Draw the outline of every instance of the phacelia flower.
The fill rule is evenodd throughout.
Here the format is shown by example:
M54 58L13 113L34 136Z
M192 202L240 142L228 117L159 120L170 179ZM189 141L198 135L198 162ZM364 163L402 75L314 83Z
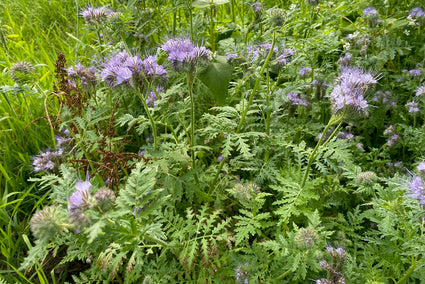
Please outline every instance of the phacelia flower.
M391 147L392 146L396 145L401 139L401 138L398 134L394 134L390 136L387 142L387 145Z
M348 52L344 55L345 56L340 57L338 62L342 65L344 66L348 66L351 65L352 59L352 54Z
M411 69L413 70L409 70L409 74L414 77L418 77L421 76L421 70L417 69Z
M146 101L147 105L151 107L155 107L156 106L156 102L158 99L158 97L161 98L161 93L165 90L161 87L157 87L155 90L155 91L151 89L149 93L148 94Z
M19 84L28 82L30 80L30 76L34 71L34 67L30 62L24 61L23 61L15 63L13 66L10 67L10 73L11 77L14 82Z
M36 172L50 172L58 168L63 158L63 150L61 149L56 150L58 151L52 151L48 150L45 152L40 153L39 155L33 158L33 163L32 161L33 169Z
M305 78L309 76L310 75L312 71L311 67L304 67L302 68L301 68L298 74L301 78Z
M419 112L419 106L418 102L413 101L409 101L411 102L408 102L406 106L409 108L409 113L413 113L414 114L418 112Z
M77 63L75 66L71 66L67 69L68 75L71 79L76 80L76 79L80 80L84 88L90 85L95 83L97 79L96 76L96 68L92 66L88 67L84 67L81 63Z
M340 76L336 80L337 85L334 88L330 96L334 112L336 113L342 110L348 110L360 112L365 112L368 106L368 102L364 98L365 92L377 83L376 79L373 75L355 67L343 67Z
M418 169L419 173L424 175L425 173L425 161L422 161L422 163L421 161L417 167L417 171Z
M187 72L191 73L195 71L198 63L201 64L206 64L209 60L209 50L202 46L196 46L188 39L170 39L162 45L162 49L167 53L168 59L175 70L181 72Z
M236 283L240 283L247 284L249 283L248 277L248 273L247 266L249 265L248 261L247 263L239 265L235 270Z
M378 177L375 172L370 171L366 171L360 173L356 176L355 181L357 184L368 185L370 186L374 184L378 179Z
M420 96L425 95L425 85L421 85L423 86L419 86L416 91L416 96Z
M100 189L95 193L93 197L96 202L96 206L103 212L107 211L112 208L116 199L115 193L111 190L108 188L103 188L101 189Z
M411 192L410 197L417 199L418 199L420 204L425 205L425 194L424 189L425 189L422 178L418 176L414 176L413 178L408 185L409 189Z
M120 14L106 7L101 6L99 7L89 7L83 11L82 10L81 15L84 19L87 24L101 24L112 18L116 17Z
M308 106L308 102L304 94L301 95L297 93L288 93L287 96L291 105L296 106Z
M262 7L262 6L261 2L256 1L256 2L253 3L252 6L253 9L256 14L257 14L261 13Z
M114 87L119 85L126 84L135 87L143 86L146 82L165 83L167 73L163 66L158 64L153 56L149 56L144 60L137 56L130 56L126 51L122 51L111 57L104 65L101 73L102 81L106 82L109 85Z
M340 284L345 284L345 277L342 270L345 262L346 253L344 249L340 247L336 248L336 249L328 245L326 249L332 257L332 265L325 260L319 261L319 266L328 271L328 275L327 279L322 278L322 279L316 281L316 283L324 283L329 284L327 283Z
M363 17L372 17L379 16L379 14L377 10L375 9L377 8L372 7L368 7L363 10Z
M422 8L418 7L417 7L415 8L414 8L410 11L409 16L414 19L419 21L420 22L425 22L425 12Z

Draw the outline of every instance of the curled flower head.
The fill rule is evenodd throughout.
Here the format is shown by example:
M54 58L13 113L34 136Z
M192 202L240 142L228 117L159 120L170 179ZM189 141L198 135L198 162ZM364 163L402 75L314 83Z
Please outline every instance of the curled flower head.
M13 66L10 67L10 73L11 77L14 82L19 84L28 82L30 80L30 76L34 71L34 67L30 62L24 61L23 61L15 63Z
M97 203L97 207L103 212L108 210L113 207L116 197L114 192L108 188L103 188L96 192L94 196L94 201L95 199Z
M305 94L301 94L301 95L297 93L288 93L287 96L291 105L296 106L303 106L307 107L309 104L308 100L307 99Z
M47 150L46 152L42 152L37 156L33 158L33 163L32 161L33 169L36 172L51 172L58 168L63 159L63 150L59 148L58 150L54 151Z
M318 234L313 228L309 227L307 228L301 228L297 233L294 239L295 244L299 249L308 250L314 248L316 243L318 239Z
M30 228L33 234L37 239L48 240L55 236L55 235L64 231L64 227L61 225L60 220L61 216L61 212L57 206L48 206L37 212L33 215L30 221Z
M186 72L191 73L195 71L198 64L206 64L209 60L209 50L202 46L196 46L188 39L170 39L162 45L162 49L167 53L168 59L175 70L181 72Z

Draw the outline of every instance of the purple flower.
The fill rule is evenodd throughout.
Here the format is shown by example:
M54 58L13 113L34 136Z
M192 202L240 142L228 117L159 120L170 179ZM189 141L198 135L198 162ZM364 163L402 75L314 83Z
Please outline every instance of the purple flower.
M421 9L423 8L417 7L415 8L414 8L410 11L409 16L410 14L410 17L418 19L425 19L425 11Z
M418 176L414 176L414 177L410 182L408 186L410 191L411 191L410 197L414 198L419 200L420 204L425 205L425 201L424 186L422 178Z
M368 7L363 10L363 17L379 16L379 14L377 10L375 9L377 8L372 7Z
M339 63L344 66L349 66L351 64L352 60L352 54L348 52L344 55L344 56L339 58Z
M417 167L417 169L421 174L425 174L425 161L422 161L422 163L421 161Z
M97 80L96 75L96 70L94 66L86 67L84 67L81 63L77 63L75 66L71 66L67 68L68 75L71 79L76 80L76 79L80 80L84 88L85 87L86 87L90 85L90 84L94 84Z
M162 49L168 54L168 59L172 65L175 70L181 72L194 72L198 63L205 64L209 61L208 57L209 51L205 47L201 46L196 46L188 39L171 39L162 45Z
M156 105L156 101L158 100L157 96L157 94L160 99L160 94L165 90L161 87L157 87L155 90L157 91L155 93L155 91L151 89L147 97L146 101L147 105L151 107L155 107Z
M255 1L252 5L252 7L255 13L257 13L257 14L261 12L262 8L262 6L261 2L256 1L256 3Z
M342 66L341 74L336 80L337 85L334 88L330 96L333 105L334 113L344 109L348 109L353 110L359 112L365 112L368 106L367 102L364 98L364 93L372 86L378 82L371 73L367 73L360 69L355 67L350 67Z
M32 163L34 172L50 172L59 166L60 163L63 157L63 150L61 149L57 149L59 150L51 152L53 151L48 150L45 152L40 153L39 155L33 158L33 162Z
M412 76L416 77L421 76L421 70L417 69L411 69L413 70L409 70L409 74Z
M225 158L221 155L217 157L217 161L220 162Z
M68 211L71 211L76 208L80 208L84 205L89 205L90 190L91 184L87 177L87 181L78 181L75 186L77 190L70 196L69 200Z
M390 146L390 147L395 145L400 141L401 137L397 134L394 134L390 136L387 142L387 145Z
M143 86L146 80L148 82L154 82L165 83L167 73L163 66L158 64L153 56L149 56L144 60L137 56L130 56L126 51L122 51L113 56L104 64L104 68L101 73L102 80L112 87L124 84L127 84L135 86Z
M411 101L407 103L407 107L409 107L409 113L415 113L419 112L419 105L418 103L414 101Z
M294 93L289 93L288 92L287 97L292 105L299 106L299 105L304 106L308 106L308 103L306 99L304 93L301 98L300 94Z
M425 94L425 85L421 85L423 86L419 86L416 91L416 96L420 96Z
M100 6L102 7L89 7L85 10L81 12L81 14L87 24L91 24L95 23L99 24L106 21L107 20L112 17L117 15L117 13L110 9L106 7Z
M309 76L310 75L312 71L311 67L304 67L302 68L301 68L298 74L301 78L305 78Z

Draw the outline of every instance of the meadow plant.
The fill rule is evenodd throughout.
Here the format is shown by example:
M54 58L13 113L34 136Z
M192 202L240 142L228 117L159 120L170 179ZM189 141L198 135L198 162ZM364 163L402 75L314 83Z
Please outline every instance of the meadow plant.
M0 239L0 279L13 283L98 283L106 280L119 283L376 283L418 283L424 279L424 170L425 134L422 117L424 92L423 11L414 1L389 1L385 3L354 1L350 4L315 1L267 1L250 3L237 1L185 1L114 1L106 3L48 3L5 0L0 17L2 45L7 49L0 50L2 118L1 158ZM35 6L38 15L30 13L26 6ZM416 176L405 169L415 169Z

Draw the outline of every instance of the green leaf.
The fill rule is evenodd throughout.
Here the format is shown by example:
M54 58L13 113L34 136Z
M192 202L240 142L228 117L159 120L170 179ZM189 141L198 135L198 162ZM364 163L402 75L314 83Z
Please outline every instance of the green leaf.
M228 91L229 83L231 79L232 75L232 67L227 62L226 57L222 56L218 56L215 58L215 62L211 62L205 70L200 73L198 78L203 82L212 93L215 98L219 104L223 104L225 102Z

